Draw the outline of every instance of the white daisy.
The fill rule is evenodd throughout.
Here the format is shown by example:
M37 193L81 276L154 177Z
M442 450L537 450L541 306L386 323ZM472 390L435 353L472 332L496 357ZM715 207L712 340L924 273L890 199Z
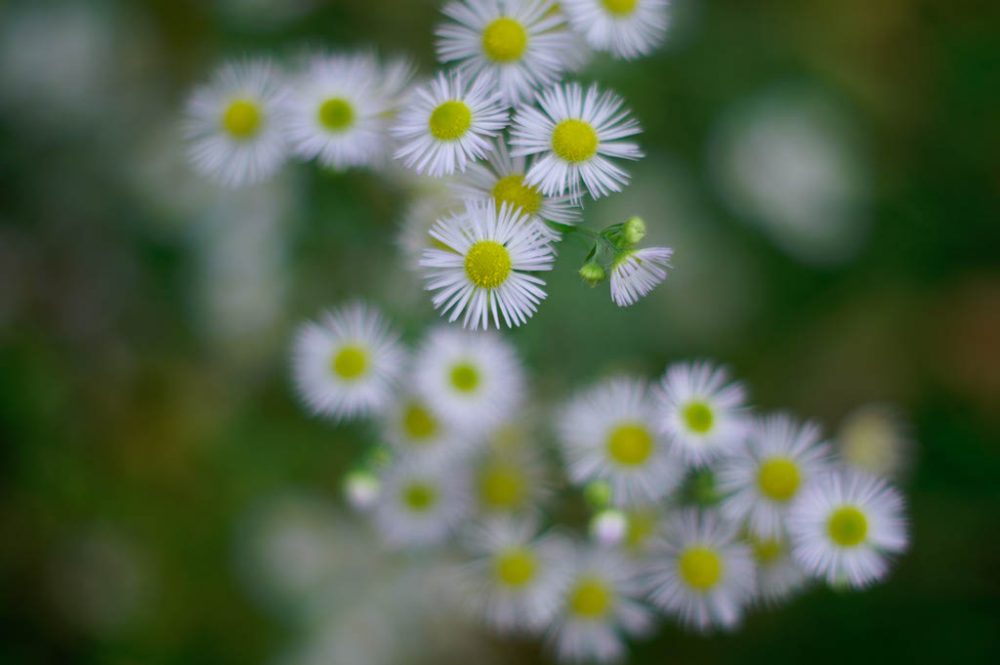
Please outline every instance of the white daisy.
M473 463L473 489L480 512L488 515L533 513L550 491L546 483L546 469L534 446L497 444L497 438L523 437L523 433L513 433L514 424L502 427L503 432L495 433L488 449Z
M640 600L642 588L637 572L631 563L615 550L604 548L588 548L580 546L571 561L572 577L563 594L561 609L549 628L548 642L553 645L560 659L572 662L588 661L609 662L621 659L625 654L622 632L630 636L641 636L652 627L652 613Z
M538 537L536 525L529 520L494 519L471 527L464 535L464 543L475 559L469 565L463 580L469 600L492 627L502 632L539 631L550 621L558 609L570 572L565 563L572 554L572 546L562 538L552 535Z
M629 60L648 54L663 43L669 21L668 11L671 0L561 0L561 4L569 19L574 30L583 36L589 46L599 51L606 51L617 57Z
M378 412L388 405L405 361L405 352L383 316L376 310L361 303L353 303L324 314L319 323L309 322L301 326L293 344L293 366L294 382L302 400L315 413L339 419L367 415Z
M663 497L680 483L684 470L681 461L670 454L666 439L656 431L655 410L645 381L620 378L606 381L575 397L563 410L559 417L557 426L561 447L568 466L568 472L574 483L583 484L593 480L606 480L610 485L613 503L620 505L640 504Z
M441 416L464 430L484 433L507 421L524 399L525 379L520 362L511 346L497 335L488 332L472 333L452 328L440 327L431 331L418 351L415 361L414 381L418 392Z
M739 382L727 383L728 377L725 370L705 362L677 363L668 367L655 393L660 429L689 464L702 465L733 449L743 441L750 425L745 405L745 390Z
M382 161L385 151L385 101L381 95L378 64L371 55L338 55L313 57L295 81L287 105L287 136L294 152L304 159L316 159L325 166L340 170L352 167L371 166Z
M466 474L461 466L436 464L410 457L396 459L385 471L382 481L382 489L374 513L375 524L385 543L396 547L433 545L441 542L450 535L468 514L470 506Z
M583 213L579 205L570 195L546 196L537 187L524 183L527 170L526 157L511 157L505 141L501 139L496 141L495 149L488 154L486 162L472 164L465 173L455 178L453 185L454 193L462 198L485 202L493 199L498 208L506 204L533 218L571 225L579 222ZM542 227L556 239L558 235L543 223Z
M381 96L383 103L383 113L388 117L393 117L397 114L409 95L413 77L416 70L412 61L404 57L396 57L382 64L379 75Z
M841 423L835 439L837 450L844 463L861 471L884 477L892 478L904 475L912 463L914 448L908 425L896 409L886 405L872 404L860 407L848 414Z
M488 78L498 87L504 104L510 105L529 100L536 90L557 81L569 66L565 53L572 51L576 37L569 31L564 15L556 9L553 0L457 0L447 4L442 11L451 20L436 29L438 59L443 63L454 63L457 70L467 79Z
M405 257L409 268L415 271L419 271L424 250L434 247L443 248L430 234L430 230L438 220L449 217L462 211L466 207L463 201L459 199L439 180L432 180L441 187L427 187L411 195L403 214L396 240L397 244Z
M746 533L745 540L750 547L756 566L756 595L766 603L771 604L787 598L804 585L809 578L805 571L793 558L791 543L786 535L764 538Z
M538 225L529 223L528 217L505 204L498 209L492 200L485 203L468 202L465 211L440 221L431 229L430 236L444 247L424 250L421 267L425 268L426 289L434 292L431 302L452 322L462 316L463 326L475 330L479 328L499 327L501 316L507 327L519 326L534 314L538 305L545 297L544 280L528 273L551 270L554 258L550 240L540 232Z
M279 73L267 59L229 63L220 68L210 83L196 90L188 102L186 131L192 163L197 170L227 186L235 187L257 183L271 177L286 160L288 148L282 126L281 107L288 94Z
M853 471L843 470L825 475L804 491L793 506L788 519L788 527L793 541L793 556L808 572L826 579L830 584L864 587L884 577L888 570L888 557L906 550L908 541L902 496L883 479Z
M716 472L717 489L726 496L721 506L724 516L734 521L745 522L751 533L764 537L774 537L781 534L788 511L794 500L818 476L828 470L830 452L827 444L821 442L821 431L815 423L798 424L785 414L756 420L744 444L737 450L722 460Z
M519 109L514 119L510 142L515 156L536 155L524 182L540 189L544 195L569 194L579 199L581 181L594 199L621 190L629 181L629 175L609 158L636 160L643 156L637 144L623 139L640 133L639 125L622 106L621 98L610 92L600 92L595 83L585 91L578 83L552 86L538 95L539 109L528 105Z
M736 527L713 512L704 512L688 509L675 514L664 527L664 537L654 548L649 566L650 600L662 609L677 616L685 624L703 632L715 626L727 629L735 627L739 623L744 608L755 591L755 571L750 549L738 540Z
M458 430L416 394L407 393L399 396L385 414L382 420L382 430L388 443L402 455L410 455L433 462L440 462L467 455L483 438L469 435Z
M497 136L508 124L508 112L501 104L487 77L478 78L470 85L458 74L439 73L434 80L416 89L409 98L390 131L401 143L394 156L418 173L438 177L464 171L470 162L485 156L491 148L491 138Z
M616 256L611 269L610 286L612 301L620 307L630 306L649 293L666 278L672 252L671 248L649 247L650 248L624 250Z

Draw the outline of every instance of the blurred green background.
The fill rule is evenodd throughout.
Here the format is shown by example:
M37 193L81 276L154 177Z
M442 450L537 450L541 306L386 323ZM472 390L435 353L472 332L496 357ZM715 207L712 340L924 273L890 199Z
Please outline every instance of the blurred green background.
M275 182L238 194L216 190L188 170L178 132L185 95L224 58L257 53L289 58L310 47L365 48L415 56L424 74L433 70L432 32L439 3L423 0L140 0L0 3L0 285L0 663L186 663L548 662L537 642L502 642L465 623L415 624L435 596L395 597L415 563L381 554L364 525L341 505L339 480L373 440L364 425L334 427L304 415L291 393L287 369L288 338L298 321L353 295L369 298L392 314L412 342L435 316L400 255L396 235L408 201L400 180L366 173L328 174L306 165L289 166ZM630 310L617 311L604 290L581 287L574 273L585 248L564 244L543 310L527 326L510 334L532 371L541 400L551 403L582 382L619 369L655 376L669 360L717 357L749 383L755 405L815 418L833 432L844 415L865 403L891 403L909 419L915 458L905 481L914 543L886 583L859 594L816 589L778 609L757 612L733 635L698 637L666 623L654 639L633 646L633 663L987 663L1000 658L1000 540L996 526L1000 481L1000 258L999 4L960 0L679 0L668 46L636 64L597 58L580 79L600 81L624 95L645 129L633 187L586 210L595 228L641 213L655 241L675 248L674 272L652 296ZM321 597L303 601L317 576L331 580Z

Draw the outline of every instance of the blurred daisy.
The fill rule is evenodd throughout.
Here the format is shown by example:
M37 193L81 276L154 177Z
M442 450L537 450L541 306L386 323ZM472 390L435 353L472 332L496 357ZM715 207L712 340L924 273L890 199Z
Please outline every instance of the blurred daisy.
M558 435L571 479L578 485L594 480L604 480L610 484L613 504L621 505L643 503L663 497L679 485L684 471L682 463L670 454L666 441L655 429L655 410L644 381L620 378L601 383L574 398L562 411L557 424Z
M571 561L571 581L564 592L560 611L551 624L547 641L554 646L560 660L575 662L609 662L621 659L626 654L622 633L632 636L642 635L652 627L652 613L640 601L642 586L632 565L619 553L611 549L580 547Z
M551 535L537 537L537 528L533 522L504 519L495 519L472 527L466 532L464 542L474 559L468 567L464 582L473 605L492 627L503 632L538 631L550 621L558 609L564 589L569 580L569 571L564 562L572 555L572 546L560 537Z
M786 415L777 415L757 420L751 429L744 445L722 460L716 472L717 489L727 495L720 508L727 518L737 522L745 522L751 533L764 537L773 537L781 534L790 505L817 476L828 470L829 448L821 439L820 428L813 423L799 424Z
M594 199L620 190L629 182L629 175L609 158L636 160L643 155L636 143L622 140L641 132L639 125L622 106L622 99L610 92L600 92L595 83L585 91L578 83L552 86L538 95L540 110L532 106L522 107L515 116L510 140L514 156L536 155L524 182L540 189L544 195L570 194L579 199L581 181Z
M497 140L495 149L487 157L487 161L474 164L463 174L455 178L453 186L454 193L462 198L485 202L492 199L498 208L505 204L533 218L564 224L574 224L580 222L582 211L578 204L568 195L546 196L535 186L526 184L527 163L524 157L512 157L504 140ZM559 236L542 223L542 227L555 239Z
M669 22L668 12L670 0L560 0L574 30L583 36L589 46L596 50L609 52L616 57L630 60L648 54L662 44Z
M478 78L471 84L466 84L460 75L439 73L435 79L416 89L404 106L390 132L401 142L394 156L418 173L438 177L464 171L470 162L485 156L491 148L490 138L497 136L508 124L508 114L486 77Z
M435 464L409 457L399 458L387 469L382 480L382 490L373 515L376 526L386 544L399 547L432 545L440 543L455 529L468 514L470 505L465 475L459 466Z
M507 327L519 326L534 314L538 305L546 296L543 279L528 273L552 270L554 255L550 242L526 216L505 204L498 209L492 200L484 203L469 202L465 211L440 221L431 229L430 236L444 247L424 250L421 267L425 268L426 289L434 292L431 302L452 322L462 316L463 326L474 330L494 326L499 328L501 315Z
M487 432L509 419L524 398L525 380L519 360L513 350L503 339L491 333L472 333L440 326L430 332L418 352L415 361L415 382L418 393L445 419L466 431Z
M195 169L227 186L235 187L257 183L271 177L286 160L288 148L283 130L280 109L288 94L279 73L271 62L264 59L230 63L221 67L209 84L196 90L188 101L186 134L190 144L190 156Z
M360 303L353 303L324 314L319 323L309 322L300 327L293 344L293 371L295 384L301 398L312 412L337 419L368 415L382 410L388 405L405 360L405 353L385 319L378 311Z
M432 247L444 250L444 246L430 235L430 230L438 220L447 218L464 210L465 206L464 202L456 197L438 179L432 182L443 185L438 188L431 187L412 196L405 208L396 241L412 270L419 271L424 250Z
M764 538L747 533L746 542L750 547L756 567L756 595L767 603L773 603L787 598L806 583L808 576L792 556L792 547L787 535Z
M639 249L628 249L616 256L611 269L610 284L611 296L614 303L620 307L630 306L649 293L660 283L665 280L673 250L669 248L650 247Z
M447 4L442 11L451 21L437 27L437 56L442 63L454 63L457 70L465 79L489 78L498 86L503 104L511 105L529 100L537 89L548 85L560 78L568 64L564 54L572 50L576 37L569 31L563 14L556 9L553 0L458 0Z
M410 92L410 88L415 71L415 67L412 61L404 57L396 57L382 64L379 74L380 88L380 94L383 104L383 115L387 117L395 117L406 100Z
M744 607L755 591L754 565L749 548L738 541L736 528L713 512L685 510L673 516L664 527L665 538L656 546L649 569L650 597L654 604L679 618L684 624L704 632L714 626L729 629L739 624Z
M908 543L902 496L883 479L853 471L841 471L825 475L804 491L791 510L788 521L795 560L812 574L824 578L832 585L864 587L884 577L888 570L888 556L905 551Z
M385 122L383 115L386 104L379 88L379 71L375 59L367 54L314 57L295 81L287 105L287 136L294 152L304 159L316 159L325 166L340 170L352 167L371 166L383 159L385 148Z
M491 446L473 465L474 491L480 512L491 515L504 514L523 514L531 512L548 493L544 463L539 457L535 448Z
M745 404L746 397L743 385L737 382L728 383L727 371L706 362L692 363L677 363L668 367L656 393L659 427L674 447L689 464L702 465L736 448L743 440L749 427Z
M410 455L431 461L443 461L468 454L481 438L468 435L458 431L422 399L414 394L404 394L398 398L388 410L382 422L384 435L389 444L402 455Z
M910 465L914 446L907 425L895 409L882 405L866 405L851 412L841 423L836 436L836 445L841 458L846 464L864 472L891 478L903 475Z

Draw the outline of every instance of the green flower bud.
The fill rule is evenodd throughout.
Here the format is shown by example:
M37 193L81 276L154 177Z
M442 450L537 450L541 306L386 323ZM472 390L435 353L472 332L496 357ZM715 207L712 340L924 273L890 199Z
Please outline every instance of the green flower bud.
M606 272L600 264L594 261L589 261L580 268L579 273L582 279L592 286L595 286L606 279Z
M645 223L640 217L634 216L625 222L622 231L622 238L632 247L642 241L646 234L646 227Z

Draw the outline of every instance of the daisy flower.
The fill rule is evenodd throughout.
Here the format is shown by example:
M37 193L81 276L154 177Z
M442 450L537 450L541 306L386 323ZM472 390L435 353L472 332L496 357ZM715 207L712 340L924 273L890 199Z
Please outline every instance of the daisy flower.
M485 162L474 163L465 173L455 178L452 186L455 194L461 198L484 202L493 200L498 208L505 204L533 218L571 225L580 222L583 211L570 195L546 196L535 186L526 184L527 163L525 157L512 157L504 140L496 140L495 149L489 153ZM559 236L546 225L541 227L555 239Z
M352 303L323 315L319 322L309 322L300 327L293 344L293 366L294 382L302 400L314 413L339 419L368 415L382 410L388 405L405 360L405 352L383 316L376 310L361 303Z
M575 31L583 36L589 46L596 50L609 52L616 57L631 60L650 53L663 42L669 22L668 12L670 0L561 0L561 5Z
M186 134L190 144L189 153L195 169L227 186L235 187L257 183L271 177L286 160L288 149L282 126L280 109L288 93L274 65L265 59L225 64L209 84L196 90L188 101Z
M368 55L315 56L295 81L287 105L287 136L294 152L304 159L316 159L325 166L340 170L352 167L370 166L382 160L385 150L385 122L383 115L386 104L381 95L378 66L374 58Z
M397 547L434 545L442 542L467 516L470 505L464 472L453 465L434 464L411 457L397 459L386 469L378 502L374 509L374 523L386 544Z
M745 540L750 547L756 567L756 595L766 603L773 603L785 599L803 586L809 578L805 571L793 558L791 543L786 535L765 538L746 533Z
M426 249L435 247L442 250L442 245L430 235L430 230L439 220L460 213L465 207L464 202L456 197L440 180L432 180L438 187L427 187L411 196L400 223L396 243L404 255L409 268L415 271L420 271L420 262Z
M548 493L545 468L534 447L520 446L492 446L473 464L473 488L480 512L491 515L506 514L523 514L532 512Z
M538 537L536 525L529 520L494 519L472 527L465 533L464 544L474 558L465 572L463 583L476 610L494 628L502 632L537 631L545 627L557 611L569 574L565 562L572 554L572 546L560 537L551 535Z
M405 102L410 92L410 88L415 71L415 67L412 61L404 57L396 57L383 64L379 72L380 88L380 93L383 103L383 114L387 117L394 117Z
M863 406L851 412L841 423L835 439L838 452L844 463L861 471L888 478L903 476L912 462L914 445L907 424L894 408L884 405L873 404Z
M388 443L402 455L409 455L432 461L441 461L465 455L482 439L459 431L416 394L404 394L398 397L383 417L382 430Z
M678 486L683 476L683 464L671 455L666 440L657 431L655 425L655 408L648 394L647 384L640 380L618 378L601 383L574 398L563 410L558 420L557 429L562 450L568 465L568 473L574 483L583 484L595 480L608 481L613 503L620 505L643 503L661 498Z
M905 550L908 543L902 496L884 480L858 472L845 470L824 475L798 498L789 515L788 526L792 538L794 559L812 574L824 578L832 585L864 587L884 577L888 570L888 558Z
M488 332L472 333L452 328L440 327L431 331L418 351L415 361L414 381L418 392L443 418L467 432L487 432L509 419L524 398L525 380L520 362L510 345L497 335Z
M491 148L490 139L498 135L508 124L508 114L487 77L477 78L470 86L461 75L439 73L436 79L414 90L390 131L401 143L394 156L418 173L438 177L464 171L470 162L485 156Z
M490 78L499 90L503 104L510 105L529 100L537 89L544 87L559 79L569 64L564 54L572 50L576 37L569 31L564 15L556 9L553 0L457 0L447 4L442 11L451 20L436 29L438 60L445 64L454 63L457 71L468 80Z
M610 92L600 92L595 83L585 91L578 83L552 86L538 95L539 109L533 106L522 107L515 116L510 140L513 156L534 155L535 159L528 171L525 182L540 189L547 196L567 193L579 199L581 181L594 199L620 190L629 182L629 175L613 162L611 158L635 160L643 156L637 144L622 139L641 133L638 123L623 107L621 98Z
M648 580L652 587L650 598L655 605L677 616L684 624L705 632L714 626L729 629L739 624L744 608L755 591L754 565L749 548L738 541L736 527L713 512L685 510L674 515L664 527L665 537L657 545L652 554Z
M820 428L813 423L798 424L786 415L775 415L755 422L741 448L722 460L716 472L717 489L726 496L721 506L722 513L732 521L745 522L751 533L764 537L773 537L781 534L790 505L817 476L828 470L829 447L821 441Z
M651 247L639 249L627 249L616 256L611 269L610 284L611 296L614 303L620 307L630 306L649 293L666 278L667 270L671 267L669 262L673 252L670 248Z
M725 370L705 362L692 363L677 363L668 367L655 393L660 431L666 435L674 447L689 464L702 465L733 449L743 441L749 426L745 405L746 395L742 384L737 382L727 383L728 377Z
M549 629L548 642L553 645L560 659L572 662L588 661L609 662L621 659L626 654L622 633L632 636L642 635L652 627L652 614L640 600L642 588L634 566L618 552L605 548L589 548L580 546L571 562L571 582L566 586L561 602L561 608Z
M462 316L463 326L475 330L479 328L499 327L501 315L507 327L519 326L534 314L538 305L545 297L544 280L529 273L552 270L554 256L550 241L525 215L504 204L498 209L493 201L478 204L470 201L464 212L439 221L430 231L430 237L442 246L424 250L421 267L425 268L426 289L434 292L431 302L452 322Z

